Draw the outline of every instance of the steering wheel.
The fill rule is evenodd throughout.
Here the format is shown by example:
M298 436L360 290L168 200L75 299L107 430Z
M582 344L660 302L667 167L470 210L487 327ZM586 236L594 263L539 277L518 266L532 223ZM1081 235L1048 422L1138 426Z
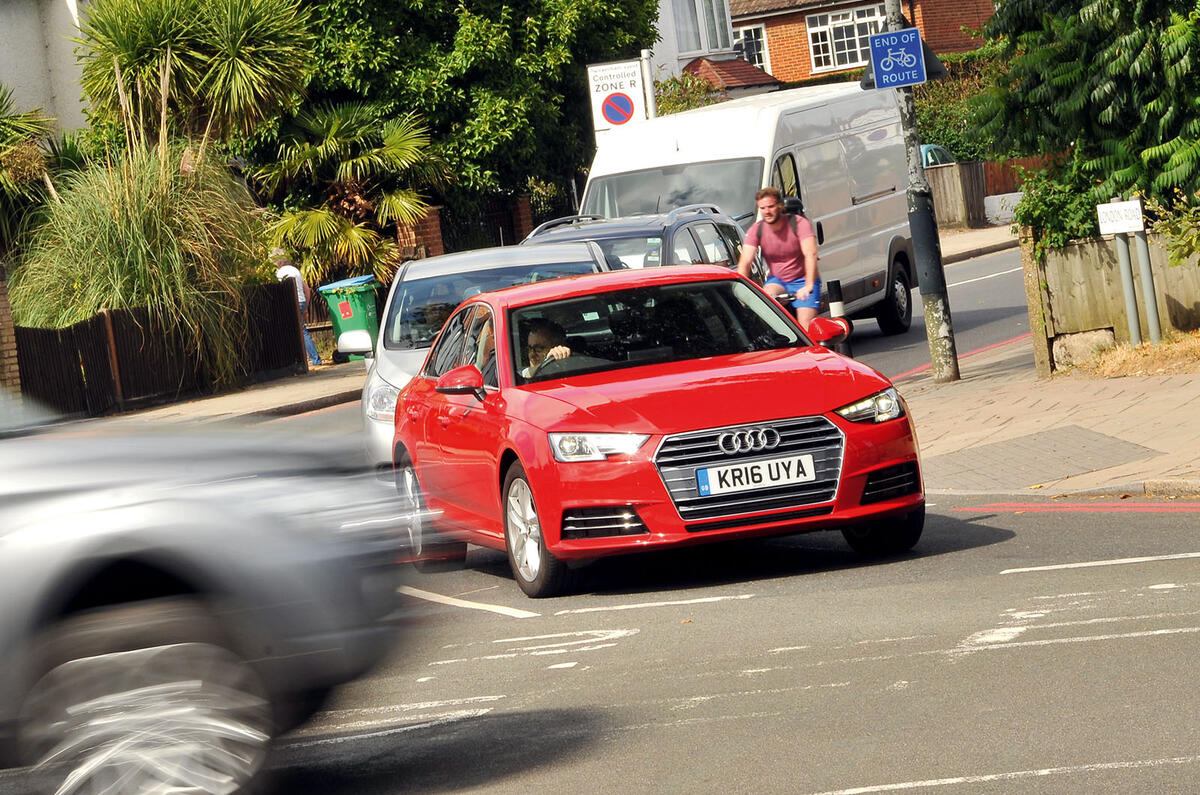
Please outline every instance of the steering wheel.
M570 357L562 359L557 359L547 356L530 373L531 376L538 376L551 375L564 372L567 370L566 364Z

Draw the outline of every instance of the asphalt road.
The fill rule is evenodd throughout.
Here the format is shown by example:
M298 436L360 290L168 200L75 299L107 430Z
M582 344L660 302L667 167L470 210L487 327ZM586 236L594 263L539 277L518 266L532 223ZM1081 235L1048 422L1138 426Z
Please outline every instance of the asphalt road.
M628 791L842 793L921 792L1193 792L1200 781L1200 741L1193 663L1200 648L1200 584L1194 528L1200 504L1167 501L1062 503L953 498L932 503L925 536L913 554L886 562L863 562L832 532L602 561L580 571L574 594L553 600L528 600L517 589L500 554L472 548L465 571L414 576L396 623L405 643L390 664L342 690L316 723L284 742L272 763L272 788L281 793L513 792Z
M1028 334L1029 328L1019 250L1013 249L952 264L945 268L948 297L954 327L956 348L960 357L972 351ZM856 320L852 339L853 355L893 379L929 364L930 357L924 323L922 300L918 288L912 291L913 321L910 330L902 335L884 337L873 319ZM1030 348L1030 368L1034 364Z

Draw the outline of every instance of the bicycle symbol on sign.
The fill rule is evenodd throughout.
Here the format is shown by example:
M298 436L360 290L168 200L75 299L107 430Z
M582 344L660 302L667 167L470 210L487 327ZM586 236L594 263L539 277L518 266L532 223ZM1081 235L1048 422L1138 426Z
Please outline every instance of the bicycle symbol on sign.
M915 55L902 49L897 50L889 49L887 55L880 61L880 68L884 71L891 71L900 66L906 68L910 68L916 65L917 59Z

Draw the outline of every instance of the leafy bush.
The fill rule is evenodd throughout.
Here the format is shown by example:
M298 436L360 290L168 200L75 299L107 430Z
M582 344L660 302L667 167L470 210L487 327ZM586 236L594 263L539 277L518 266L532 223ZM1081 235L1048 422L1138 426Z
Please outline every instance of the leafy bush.
M707 106L723 101L727 98L725 92L703 77L689 72L684 72L678 76L655 82L654 88L657 111L659 115L667 115Z
M10 277L10 296L16 323L29 326L64 327L88 318L103 309L146 308L153 323L195 351L201 363L220 386L233 382L238 373L240 285L266 257L259 247L264 233L254 214L247 190L211 159L195 164L183 149L173 148L168 159L135 147L116 159L88 167L65 178L60 202L47 204L45 217Z
M973 119L975 101L999 75L1003 66L1003 61L996 45L986 45L972 52L938 55L948 72L948 77L929 81L913 89L918 128L922 143L940 145L952 152L959 161L1000 159L1011 153L993 151L991 138L980 133Z
M1018 169L1018 182L1024 195L1014 210L1014 224L1032 227L1035 244L1035 255L1041 259L1047 249L1063 247L1073 240L1094 237L1099 234L1096 210L1095 186L1075 168L1075 162L1071 162L1044 170Z
M1153 229L1163 236L1163 242L1168 254L1168 258L1170 266L1180 266L1200 253L1200 206L1194 196L1190 201L1181 191L1177 191L1173 201L1168 204L1154 198L1150 198L1146 200L1144 209L1152 221Z

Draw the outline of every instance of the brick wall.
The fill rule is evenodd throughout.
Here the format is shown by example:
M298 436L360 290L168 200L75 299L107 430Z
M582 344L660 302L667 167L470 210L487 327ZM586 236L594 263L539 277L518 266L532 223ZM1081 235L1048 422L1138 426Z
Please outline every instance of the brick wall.
M426 256L439 256L445 253L440 220L440 206L430 206L422 219L413 225L405 224L398 225L397 242L401 249L402 258L418 258Z
M514 213L514 225L516 236L518 241L523 240L532 232L533 228L532 212L530 198L527 194L517 197L513 211Z
M0 263L0 399L4 399L5 393L20 393L20 379L18 367L16 339L8 295L6 271Z
M980 29L994 12L992 0L902 0L903 13L920 29L923 39L935 53L962 52L977 48L981 40L972 38L962 32L961 28ZM738 27L760 23L764 26L772 75L785 83L812 78L809 42L805 20L809 12L798 11L794 13L758 19L740 19L733 24ZM863 3L855 2L837 8L852 8ZM845 71L853 74L860 66Z

